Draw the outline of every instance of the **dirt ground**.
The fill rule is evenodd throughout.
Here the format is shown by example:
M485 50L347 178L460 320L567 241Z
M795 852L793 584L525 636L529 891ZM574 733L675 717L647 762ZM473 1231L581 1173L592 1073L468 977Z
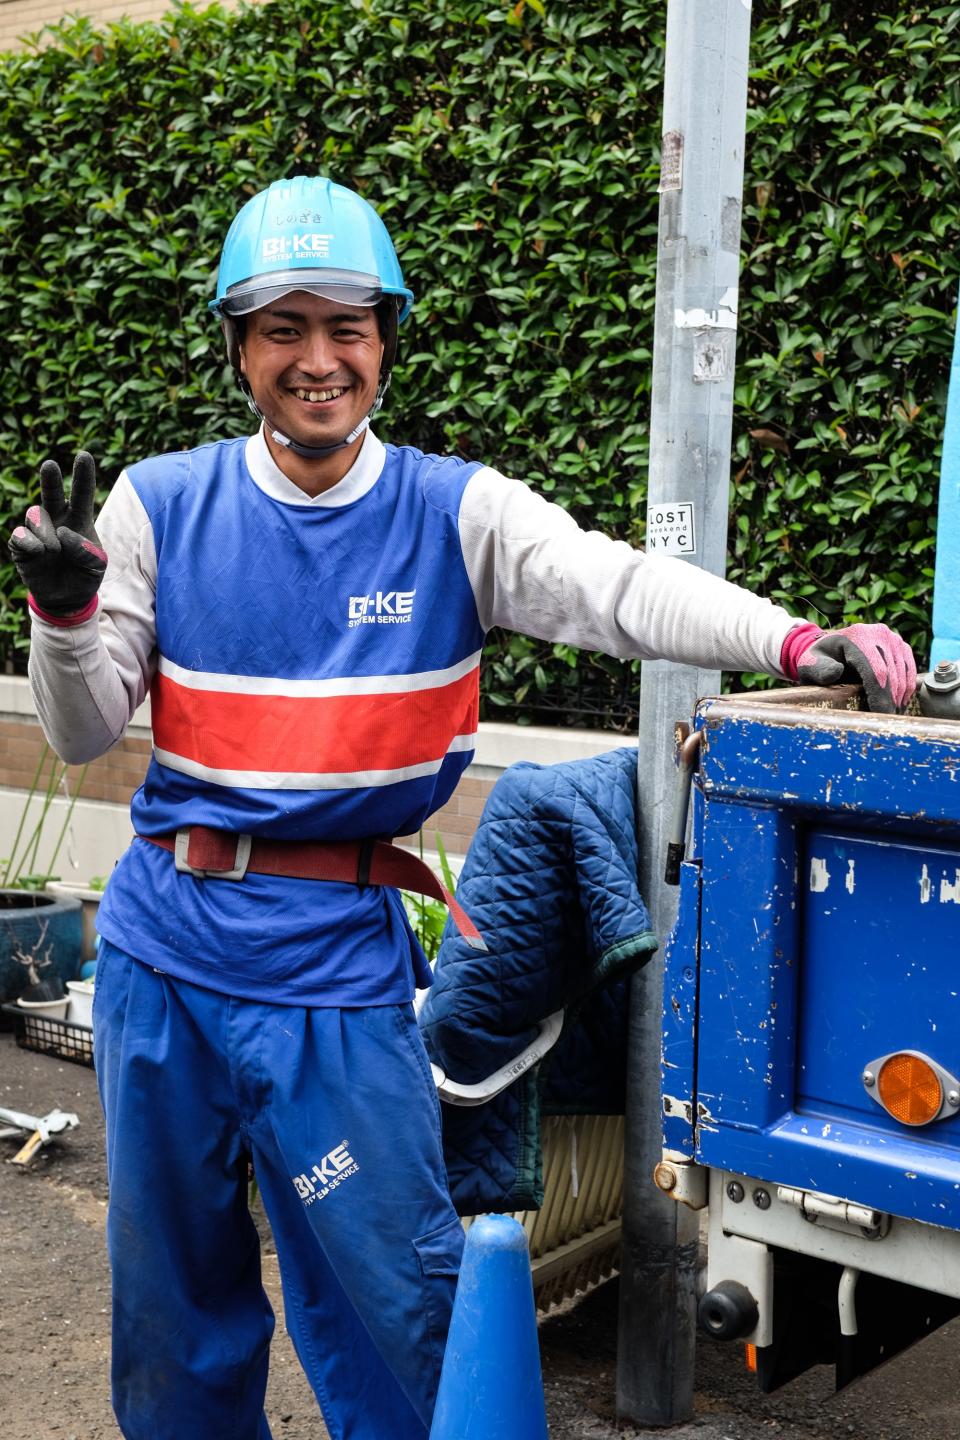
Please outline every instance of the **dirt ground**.
M0 1034L0 1106L43 1115L55 1106L79 1114L80 1127L41 1151L26 1170L0 1163L0 1431L4 1440L118 1440L108 1400L109 1284L103 1241L107 1194L102 1153L103 1133L92 1070L16 1049L10 1034ZM839 1396L832 1392L832 1371L816 1370L771 1397L761 1397L742 1365L741 1348L703 1341L698 1354L694 1419L670 1432L671 1440L814 1440L855 1436L855 1440L960 1440L960 1402L954 1372L960 1321L955 1322ZM614 1282L540 1323L541 1352L551 1440L649 1440L666 1432L615 1427L617 1286ZM326 1433L283 1326L276 1260L265 1236L264 1282L278 1316L266 1410L276 1440L322 1440ZM14 1140L0 1140L0 1160L10 1159L18 1147Z

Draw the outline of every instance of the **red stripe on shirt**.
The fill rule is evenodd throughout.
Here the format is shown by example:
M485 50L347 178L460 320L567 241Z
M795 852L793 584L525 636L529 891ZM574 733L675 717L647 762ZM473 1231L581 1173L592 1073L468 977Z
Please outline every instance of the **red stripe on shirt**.
M156 747L211 769L306 774L391 770L441 760L455 736L475 734L479 707L479 667L445 686L411 692L314 698L252 695L188 688L158 672L151 688L153 732Z

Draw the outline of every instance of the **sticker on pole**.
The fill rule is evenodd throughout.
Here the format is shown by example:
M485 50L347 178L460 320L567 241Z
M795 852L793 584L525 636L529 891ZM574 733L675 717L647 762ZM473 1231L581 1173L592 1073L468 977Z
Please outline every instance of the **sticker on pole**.
M661 194L671 191L679 191L682 187L682 180L684 137L680 131L670 131L663 134L662 141L660 179L657 192Z
M649 504L647 512L647 537L646 548L650 553L686 556L696 554L694 507L693 502L675 502L662 504Z

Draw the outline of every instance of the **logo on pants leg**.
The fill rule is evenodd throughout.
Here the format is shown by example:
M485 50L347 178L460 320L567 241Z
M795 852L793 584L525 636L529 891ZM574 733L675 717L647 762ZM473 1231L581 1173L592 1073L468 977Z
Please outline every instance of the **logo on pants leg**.
M311 1167L310 1171L291 1177L298 1194L306 1206L323 1199L334 1190L345 1180L359 1171L359 1165L349 1153L348 1142L345 1140Z

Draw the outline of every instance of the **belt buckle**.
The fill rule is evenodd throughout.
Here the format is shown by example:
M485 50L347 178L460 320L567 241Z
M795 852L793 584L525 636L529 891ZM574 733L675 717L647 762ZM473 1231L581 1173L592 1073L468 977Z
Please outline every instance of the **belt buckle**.
M174 853L175 869L181 873L188 873L197 879L242 880L247 872L252 848L252 836L248 834L237 834L232 868L201 868L191 864L189 858L189 850L192 827L183 827L176 832Z

